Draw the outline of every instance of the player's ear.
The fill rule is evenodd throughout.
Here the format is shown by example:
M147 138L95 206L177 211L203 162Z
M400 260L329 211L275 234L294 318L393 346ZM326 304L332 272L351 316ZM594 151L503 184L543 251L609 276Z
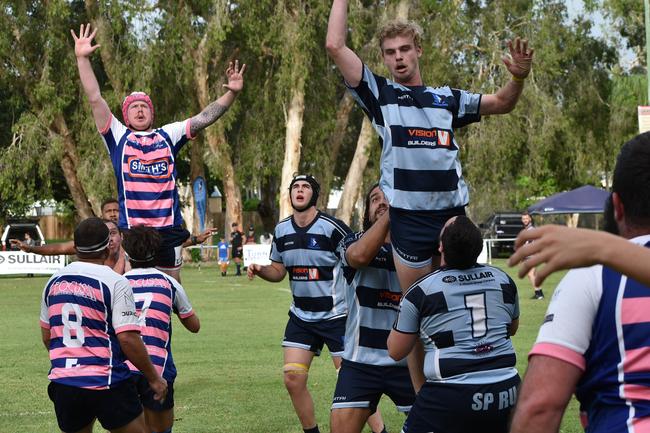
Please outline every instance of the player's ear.
M623 203L618 193L613 191L612 196L612 204L614 211L614 217L616 221L623 221L625 217L625 212Z

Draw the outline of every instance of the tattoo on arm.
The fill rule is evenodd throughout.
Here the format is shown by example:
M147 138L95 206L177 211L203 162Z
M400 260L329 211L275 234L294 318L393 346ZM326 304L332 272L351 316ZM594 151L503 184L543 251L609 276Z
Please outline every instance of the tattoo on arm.
M218 119L228 110L228 107L223 106L214 101L206 107L198 114L192 117L190 123L190 132L193 137L199 132L216 121Z

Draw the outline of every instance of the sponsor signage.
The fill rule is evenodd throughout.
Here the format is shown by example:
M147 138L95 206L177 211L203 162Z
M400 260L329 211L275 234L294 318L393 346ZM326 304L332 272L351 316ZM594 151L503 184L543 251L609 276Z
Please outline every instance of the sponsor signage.
M4 251L0 253L0 275L21 274L34 274L51 275L66 266L66 255L49 256L45 256L19 251Z
M270 244L247 244L243 246L243 252L244 266L249 266L250 264L254 264L269 265L271 262L269 256L270 256L271 246Z
M643 133L649 131L650 131L650 106L638 106L638 115L639 133Z

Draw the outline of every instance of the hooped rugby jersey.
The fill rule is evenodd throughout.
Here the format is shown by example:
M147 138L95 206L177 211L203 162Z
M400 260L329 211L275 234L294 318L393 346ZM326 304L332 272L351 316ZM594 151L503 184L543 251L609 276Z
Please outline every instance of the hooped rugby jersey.
M645 432L650 430L650 288L609 268L598 265L569 271L555 290L537 339L529 356L541 355L550 357L572 364L583 372L577 385L575 394L586 417L581 418L586 432L593 433ZM634 243L650 247L650 234L632 239Z
M124 275L129 282L132 289L138 316L138 322L141 328L141 337L146 347L153 365L158 373L166 380L172 382L175 378L177 373L172 355L171 346L172 327L171 323L173 311L181 318L187 318L195 314L185 291L177 280L154 268L139 268L129 271ZM132 371L138 372L138 369L128 360L127 364Z
M404 296L394 329L403 333L419 333L424 345L425 355L424 373L428 381L464 384L483 384L494 383L509 379L517 374L515 352L509 336L510 323L519 317L518 295L516 285L506 273L492 266L477 265L465 270L442 268L416 282Z
M387 340L393 325L396 319L402 294L393 259L391 244L383 245L376 256L367 266L359 269L352 268L347 262L345 254L348 248L363 236L363 231L346 236L339 248L346 285L346 300L348 311L346 326L344 359L355 362L381 366L406 366L406 359L396 362L388 355Z
M138 225L142 225L162 229L181 226L183 222L180 210L180 204L176 181L177 175L175 161L178 153L188 140L192 138L190 132L190 120L169 124L149 132L131 131L112 115L104 130L100 131L110 156L117 182L120 211L118 224L120 228L128 228Z
M382 141L380 186L391 207L407 210L434 211L464 206L469 202L468 188L462 174L459 156L459 148L454 136L454 129L480 120L479 110L481 95L448 87L404 86L375 74L364 64L362 82L355 88L348 88L369 118Z
M110 388L129 378L131 374L116 335L126 331L140 331L138 324L131 287L126 279L106 266L82 262L74 262L53 275L45 287L41 303L40 326L50 331L49 355L51 362L51 369L48 377L51 381L74 387L98 390Z
M344 296L344 282L338 265L340 258L337 250L339 242L351 231L344 222L319 211L314 220L307 227L299 227L294 221L292 216L283 220L276 226L269 259L283 264L288 274L293 301L289 310L300 319L309 322L328 320L345 316L347 312Z

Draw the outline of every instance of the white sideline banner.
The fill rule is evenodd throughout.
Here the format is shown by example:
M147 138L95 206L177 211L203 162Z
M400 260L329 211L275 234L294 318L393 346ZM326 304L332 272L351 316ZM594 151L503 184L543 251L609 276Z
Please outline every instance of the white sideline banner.
M269 265L271 261L269 257L270 256L271 246L270 244L247 244L243 246L243 254L244 266L248 266L251 264Z
M482 250L477 259L477 263L482 264L490 264L490 259L488 255L488 250L490 247L489 243L485 240L483 240L483 246Z
M66 266L66 255L47 256L43 256L36 254L19 251L2 251L0 254L0 275L23 274L34 274L51 275Z

